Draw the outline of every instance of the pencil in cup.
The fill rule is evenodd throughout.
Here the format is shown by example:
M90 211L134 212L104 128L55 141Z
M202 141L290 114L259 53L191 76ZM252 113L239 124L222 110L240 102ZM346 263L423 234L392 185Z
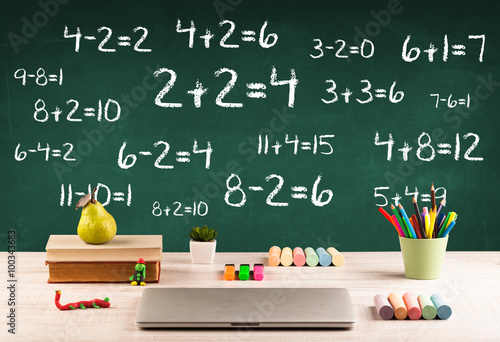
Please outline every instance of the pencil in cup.
M399 204L399 208L409 231L410 235L412 238L416 238L417 236L413 228L405 211L400 202Z
M400 227L398 227L391 216L381 207L379 207L379 211L395 228L398 233L398 235L403 236L403 234Z
M418 224L419 227L418 228L420 231L423 238L426 238L425 227L423 223L422 217L417 203L415 197L412 198L415 214Z
M451 212L449 212L446 217L441 224L438 235L441 235L446 229L449 224L451 217L453 213Z
M402 231L403 231L405 236L410 238L412 237L407 229L405 224L403 222L397 210L393 204L391 204L391 209L393 212L396 219L400 226Z
M438 236L439 236L438 228L441 221L439 219L441 216L441 211L444 205L445 201L446 200L442 199L438 208L436 212L436 217L434 225L434 231L437 237Z
M436 213L435 209L432 209L430 212L429 217L430 215L430 220L429 231L428 238L433 238L434 236L434 225L436 217Z
M410 218L410 223L412 224L415 231L418 239L420 239L424 238L421 233L419 228L417 220L415 215L412 215Z
M394 223L398 228L399 233L400 231L400 236L402 237L406 237L406 234L402 231L404 231L402 227L399 224L397 220L395 215L392 215L392 218Z
M444 231L439 237L446 237L454 226L455 226L456 222L456 220L454 221L452 221Z

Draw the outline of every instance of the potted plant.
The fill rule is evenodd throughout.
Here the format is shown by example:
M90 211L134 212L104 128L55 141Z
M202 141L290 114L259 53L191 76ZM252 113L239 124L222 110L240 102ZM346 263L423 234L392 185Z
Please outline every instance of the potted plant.
M217 230L210 228L209 229L206 225L202 228L196 227L190 231L190 253L191 259L193 263L203 264L207 264L212 263L215 255L216 245Z

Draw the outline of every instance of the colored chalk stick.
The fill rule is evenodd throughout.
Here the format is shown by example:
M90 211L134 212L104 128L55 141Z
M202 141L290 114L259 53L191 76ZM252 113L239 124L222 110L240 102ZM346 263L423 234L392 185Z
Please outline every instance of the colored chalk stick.
M248 280L250 275L250 269L249 264L242 264L240 265L239 274L239 279L242 280Z
M331 256L333 265L340 267L341 266L344 264L345 260L344 256L333 247L329 247L327 250L327 251L330 255Z
M320 247L316 249L316 252L318 256L320 265L325 267L330 265L332 261L331 255L326 252L326 250L322 247Z
M316 253L313 248L309 247L308 247L304 250L306 257L306 262L308 265L309 266L317 266L319 259Z
M412 320L419 320L422 315L422 314L417 297L414 293L410 292L406 292L403 296L403 300L406 306L407 310L408 317Z
M295 266L300 267L304 265L306 261L306 258L303 250L301 247L297 247L293 249L293 262Z
M394 315L394 311L392 307L386 297L379 294L378 294L374 296L374 301L376 308L377 312L382 319L387 320L391 320Z
M403 320L406 319L407 315L407 309L404 302L402 297L400 293L395 292L391 292L388 297L388 300L393 308L395 313L395 317L399 320Z
M233 264L226 264L224 270L224 279L230 281L235 279L235 265Z
M292 265L293 261L293 253L290 247L284 247L281 252L281 264L286 267Z
M253 274L254 278L254 280L260 281L263 280L264 276L264 265L262 264L254 264Z
M280 262L281 252L281 251L280 247L276 246L274 246L270 248L269 253L269 265L272 266L278 266Z
M436 293L431 296L431 299L433 303L437 310L437 316L441 319L445 320L449 318L451 316L452 312L451 307L448 305L446 303L442 298L439 293Z
M431 320L435 318L436 317L437 311L434 305L429 296L428 296L424 294L419 294L418 299L422 314L422 317L427 320Z

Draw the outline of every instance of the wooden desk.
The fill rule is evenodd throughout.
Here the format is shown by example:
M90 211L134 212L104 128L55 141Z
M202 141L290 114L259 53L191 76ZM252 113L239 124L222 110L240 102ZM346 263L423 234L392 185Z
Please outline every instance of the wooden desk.
M357 322L352 330L258 330L251 331L221 330L142 330L134 327L134 318L143 288L126 284L47 284L48 271L44 263L46 254L22 252L17 254L16 340L78 340L82 341L97 340L135 341L171 339L176 340L220 341L247 340L309 340L333 339L358 341L363 340L433 341L438 340L500 340L500 252L447 252L441 279L424 281L405 279L402 258L399 252L359 252L344 253L346 260L344 267L301 267L265 267L265 281L238 281L228 282L221 279L224 263L249 263L265 261L266 253L217 253L214 264L208 265L192 265L188 253L165 253L162 264L161 283L146 285L152 287L343 287L349 289L354 304ZM387 294L392 291L406 291L434 293L439 291L452 307L453 315L449 320L417 321L383 321L377 316L372 297L377 293ZM55 289L62 290L61 304L96 298L111 297L111 308L67 311L59 311L54 304ZM4 282L1 293L0 302L2 320L1 339L14 339L12 335L7 333L6 318L8 314L6 285L8 276L4 270ZM3 252L1 258L3 265L7 265L7 253Z

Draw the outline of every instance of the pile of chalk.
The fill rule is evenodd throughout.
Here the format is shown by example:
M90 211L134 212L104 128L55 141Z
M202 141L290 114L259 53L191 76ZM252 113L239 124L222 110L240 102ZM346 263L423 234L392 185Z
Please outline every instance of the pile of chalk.
M304 266L306 264L309 266L316 266L319 264L326 267L332 265L337 266L341 266L344 264L345 260L344 256L333 247L326 248L320 247L315 250L311 247L307 247L304 251L301 247L297 247L292 250L289 246L282 249L277 246L272 246L269 251L269 266L277 266L281 264L283 266L291 266L292 264L298 267Z
M422 317L427 320L431 320L437 317L444 320L448 319L452 313L450 306L445 303L439 293L435 293L430 297L424 294L420 294L418 297L414 294L410 292L406 292L402 297L400 293L391 292L388 297L378 294L374 298L375 306L380 317L385 320L391 320L394 316L399 320L403 320L408 317L412 320L417 320Z

